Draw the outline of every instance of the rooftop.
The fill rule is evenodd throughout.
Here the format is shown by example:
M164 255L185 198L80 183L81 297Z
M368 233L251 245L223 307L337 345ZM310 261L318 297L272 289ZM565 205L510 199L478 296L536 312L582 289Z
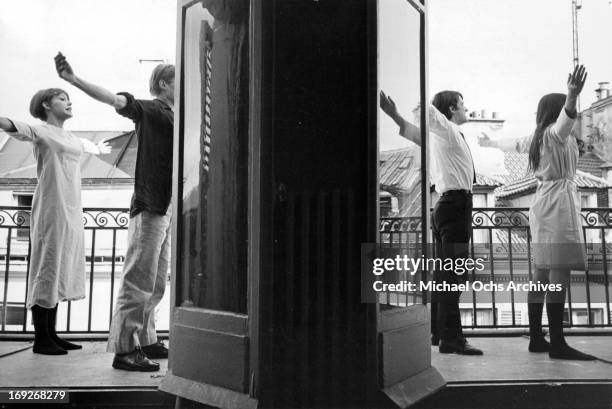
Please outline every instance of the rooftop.
M81 166L81 172L84 183L92 179L130 180L134 179L136 150L137 142L133 132L115 131L71 131L78 137L84 138L96 143L105 139L112 147L111 153L104 155L95 155L85 154L82 159ZM0 183L9 183L18 181L24 183L29 180L34 184L36 177L36 163L31 145L14 139L0 132Z
M500 187L495 192L496 198L500 199L509 198L519 195L525 195L534 192L537 186L537 180L532 174ZM584 189L604 189L612 186L607 181L599 177L594 176L589 173L577 170L575 181L578 187Z

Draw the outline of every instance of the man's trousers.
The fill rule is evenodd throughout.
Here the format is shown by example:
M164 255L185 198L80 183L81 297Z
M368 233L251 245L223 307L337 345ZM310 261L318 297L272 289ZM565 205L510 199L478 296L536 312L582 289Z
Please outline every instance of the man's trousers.
M158 342L155 327L155 308L163 297L166 285L169 264L171 213L169 209L165 216L143 211L131 218L128 230L128 247L125 260L123 275L112 319L107 347L107 351L119 354L132 352L136 347L150 345Z
M432 226L436 247L436 257L444 260L449 258L455 260L459 258L469 258L469 243L472 233L472 195L467 192L453 192L441 196L434 208L432 216ZM459 299L462 291L453 291L437 292L433 291L431 299L431 330L434 337L448 341L463 338L461 319L459 307ZM441 271L435 270L432 278L438 283L446 282L450 284L466 283L467 272L462 275L458 275L453 271Z

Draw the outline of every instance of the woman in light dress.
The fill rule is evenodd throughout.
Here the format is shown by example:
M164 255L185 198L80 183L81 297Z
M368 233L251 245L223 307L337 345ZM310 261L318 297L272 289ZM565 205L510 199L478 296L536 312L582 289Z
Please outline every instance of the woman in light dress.
M34 352L49 355L63 355L69 350L82 347L59 338L55 329L58 302L85 299L85 269L84 232L81 199L81 186L80 163L84 152L95 154L108 153L111 149L103 141L96 145L63 129L64 122L72 116L72 105L67 93L61 89L51 88L37 92L30 102L30 113L45 123L34 126L0 117L0 128L18 140L31 143L37 164L38 183L33 197L30 229L31 253L27 294L27 308L31 309L35 331Z
M529 221L533 245L535 266L534 283L557 285L558 290L530 291L528 299L530 337L529 352L548 352L551 358L577 360L593 360L592 356L578 351L567 344L563 334L563 318L566 293L570 280L570 270L585 270L586 259L585 255L579 199L576 184L574 180L579 153L577 142L570 134L577 116L576 102L586 80L586 73L583 66L577 66L569 76L567 84L569 94L550 94L543 96L538 105L536 120L537 125L530 148L529 157L529 167L539 181L529 216ZM542 319L543 305L545 297L549 324L550 343L544 339L542 329Z

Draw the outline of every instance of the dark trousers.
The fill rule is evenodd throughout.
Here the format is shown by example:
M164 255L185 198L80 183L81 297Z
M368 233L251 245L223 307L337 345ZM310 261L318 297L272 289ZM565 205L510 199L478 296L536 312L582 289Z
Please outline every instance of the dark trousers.
M444 260L448 258L455 259L469 257L469 243L472 233L472 195L465 192L441 196L434 208L432 216L432 227L436 248L436 257ZM437 292L433 291L431 295L431 331L433 336L443 340L453 340L463 338L459 305L460 291ZM455 284L466 282L467 274L459 275L452 271L441 271L435 270L432 278L438 283L444 282Z

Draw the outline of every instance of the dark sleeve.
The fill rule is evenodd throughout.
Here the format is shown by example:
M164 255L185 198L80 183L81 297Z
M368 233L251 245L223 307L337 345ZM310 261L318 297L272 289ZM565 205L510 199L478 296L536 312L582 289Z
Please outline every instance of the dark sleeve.
M126 97L127 101L126 106L120 109L116 109L117 113L123 116L131 119L135 122L142 120L144 110L143 103L145 101L135 99L133 95L129 93L125 92L121 92L117 94Z

